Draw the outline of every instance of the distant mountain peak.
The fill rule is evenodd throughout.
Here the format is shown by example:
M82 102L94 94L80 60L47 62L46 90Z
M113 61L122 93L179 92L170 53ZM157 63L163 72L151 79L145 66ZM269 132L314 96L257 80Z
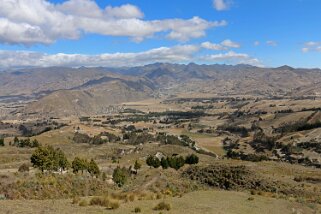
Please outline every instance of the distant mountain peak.
M282 65L284 66L281 66L274 69L281 70L294 70L296 69L287 65Z

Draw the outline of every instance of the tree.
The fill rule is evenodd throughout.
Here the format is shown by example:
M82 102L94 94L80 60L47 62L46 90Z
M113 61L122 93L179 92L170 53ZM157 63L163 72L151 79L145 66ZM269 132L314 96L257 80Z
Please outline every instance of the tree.
M88 173L89 173L93 176L94 176L98 177L100 173L100 170L96 162L92 159L91 160L89 164L88 163L88 167L87 169Z
M34 139L31 144L31 147L34 148L41 146L40 145L40 144L37 139Z
M4 141L4 139L2 137L0 140L0 146L5 146Z
M183 166L184 166L185 162L185 159L181 156L178 157L176 156L174 157L167 158L167 161L169 165L169 167L173 168L177 170Z
M57 148L54 155L55 157L55 164L56 170L60 170L61 172L69 168L70 164L67 159L67 158L63 152L62 150L58 149Z
M38 147L34 152L31 157L31 162L33 166L33 167L38 168L43 172L44 170L53 171L51 170L56 170L58 169L58 165L56 157L56 153L55 149L51 146L47 146L45 147Z
M148 156L146 160L146 164L151 167L153 164L153 157L152 156Z
M151 166L155 168L158 168L161 164L161 163L157 157L149 156L146 160L146 164L149 166Z
M161 161L161 165L163 169L167 169L169 166L169 164L166 158L162 157Z
M78 158L80 157L75 157L73 161L72 162L72 168L74 173L78 173L80 170L83 174L83 171L87 169L88 167L88 161L84 159Z
M183 166L184 166L185 162L185 161L184 157L180 156L177 158L176 165L176 167L173 167L177 170Z
M121 168L118 165L117 168L114 169L113 174L113 178L112 178L115 183L120 187L121 187L126 183L129 176L129 172L128 171L125 167Z
M185 162L187 164L191 164L189 165L193 164L197 164L199 161L199 157L194 154L192 154L187 156L186 155Z
M20 145L19 144L19 140L18 137L15 136L13 141L13 145L16 146Z
M141 164L136 160L134 166L135 171L136 169L136 174L137 172L141 167Z

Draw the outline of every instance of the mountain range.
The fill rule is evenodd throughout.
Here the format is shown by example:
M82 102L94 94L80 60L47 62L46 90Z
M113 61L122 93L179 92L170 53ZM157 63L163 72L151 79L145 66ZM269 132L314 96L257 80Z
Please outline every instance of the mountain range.
M88 67L73 68L63 67L29 68L0 72L0 101L7 102L25 101L29 103L20 111L26 114L35 114L60 116L97 114L103 110L106 106L115 105L125 102L134 101L155 97L173 97L183 94L187 96L195 95L200 96L204 95L221 96L242 95L263 96L267 97L274 96L319 96L321 91L321 69L297 69L287 66L275 68L263 68L247 65L200 65L192 63L186 64L155 63L148 65L136 67L108 68L102 67L86 68Z

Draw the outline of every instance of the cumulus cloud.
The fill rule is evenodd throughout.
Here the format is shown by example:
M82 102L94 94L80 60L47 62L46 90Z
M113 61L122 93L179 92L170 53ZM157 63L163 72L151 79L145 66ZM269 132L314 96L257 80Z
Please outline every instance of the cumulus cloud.
M181 46L167 47L162 47L149 50L143 52L131 53L107 53L95 55L73 54L66 54L62 53L54 54L47 54L35 52L23 51L0 51L0 67L4 68L34 66L38 67L59 66L70 66L74 67L85 66L103 66L110 67L131 66L142 65L157 62L188 62L193 60L194 54L199 51L199 46L195 45L179 45Z
M144 14L141 12L139 8L133 5L127 4L126 5L118 6L120 7L115 7L107 6L105 10L108 15L112 17L119 18L143 18Z
M213 43L206 41L208 42L203 42L201 45L201 47L206 49L213 50L227 50L231 48L240 48L240 44L232 41L228 39L223 41L219 44Z
M305 43L303 49L302 47L302 52L306 53L309 52L314 51L321 52L321 42L319 42L309 41L311 42L307 42Z
M268 40L270 41L266 41L266 44L270 46L273 46L274 47L278 45L276 41Z
M27 67L31 66L36 67L62 66L75 67L86 66L91 67L95 67L99 66L108 67L135 66L148 64L157 62L180 63L198 62L215 63L240 64L248 64L258 66L262 66L262 63L257 59L243 53L238 53L231 51L210 55L201 55L202 45L179 45L171 47L163 47L147 50L142 52L122 53L106 53L94 55L78 54L67 54L63 53L53 54L48 54L36 52L24 51L0 51L0 68L3 69L13 67Z
M49 44L54 42L59 39L78 39L84 33L91 33L112 36L126 36L138 41L151 37L158 33L165 33L167 38L182 41L187 41L194 38L198 38L206 35L206 29L223 26L227 25L227 21L208 21L198 17L194 17L190 19L174 19L152 20L143 20L144 14L139 8L133 5L127 4L116 7L108 6L104 9L99 7L94 0L68 0L60 4L54 4L44 0L0 0L1 5L0 10L0 43L19 44L31 45L36 43Z
M230 5L231 5L231 1L223 0L213 0L213 6L216 10L221 11L229 9Z
M247 54L241 53L237 53L233 51L230 51L226 53L215 54L203 56L202 55L201 59L207 62L211 62L212 63L217 62L221 62L229 64L247 64L257 66L263 66L261 62L256 58L254 58L250 56Z
M221 44L226 47L233 48L240 48L240 44L239 44L228 39L226 40L224 40Z

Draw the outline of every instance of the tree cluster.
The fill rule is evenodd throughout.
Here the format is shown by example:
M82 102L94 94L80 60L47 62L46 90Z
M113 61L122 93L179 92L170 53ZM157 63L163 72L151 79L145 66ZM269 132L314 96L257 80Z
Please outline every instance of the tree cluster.
M48 171L61 171L65 170L69 167L69 163L65 155L62 150L58 149L54 149L52 146L39 146L34 152L31 157L31 162L34 168L39 168L43 173L46 169Z
M73 141L76 143L83 143L88 144L99 145L104 144L110 142L115 142L120 140L121 139L117 136L111 133L107 132L103 132L96 136L92 137L91 137L86 134L78 133L78 132L74 134Z
M154 156L149 156L146 160L146 164L151 167L157 168L161 166L162 166L163 169L172 168L176 169L177 170L179 169L186 164L196 164L199 162L199 158L197 155L193 154L189 155L184 158L183 156L175 156L164 158L166 157L161 158L161 160Z
M128 132L123 134L123 140L127 140L128 145L129 144L136 145L147 143L153 141L154 141L154 136L146 132L132 131L133 132Z
M96 162L95 162L92 158L90 162L86 159L78 158L80 157L75 157L73 161L72 162L71 166L74 173L78 173L80 170L83 174L84 171L87 171L90 175L98 177L100 174L100 170Z
M35 139L31 141L30 138L22 139L17 138L19 137L15 137L13 141L13 144L12 145L17 147L24 148L35 148L40 146L40 144L37 139Z
M248 130L244 127L233 125L222 125L217 127L218 130L227 131L231 133L235 133L241 136L242 137L248 137L249 135Z
M71 166L64 152L60 149L55 149L51 146L39 146L34 152L31 157L31 162L34 167L40 169L43 173L45 170L50 172L53 171L62 171L66 170ZM72 162L71 167L74 173L82 172L86 171L92 176L100 176L100 170L96 162L92 158L90 162L86 159L82 159L76 156Z

